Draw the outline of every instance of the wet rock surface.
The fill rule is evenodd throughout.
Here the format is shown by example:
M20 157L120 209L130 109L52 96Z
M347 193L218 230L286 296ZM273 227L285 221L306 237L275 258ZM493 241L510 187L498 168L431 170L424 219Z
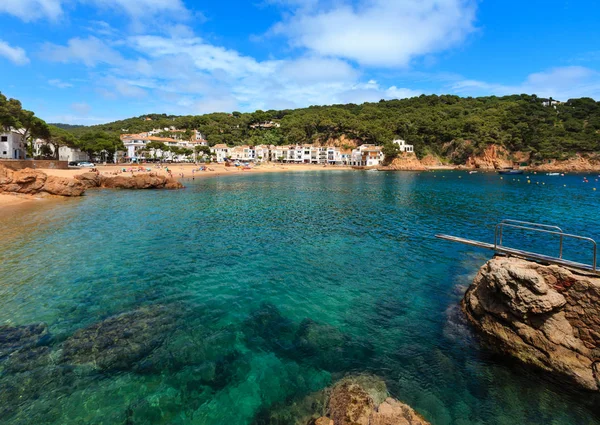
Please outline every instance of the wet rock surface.
M158 306L152 306L117 315L78 331L64 342L61 359L61 363L80 365L86 364L102 370L125 370L130 368L138 361L148 355L162 343L174 326L174 316L166 307Z
M573 271L554 265L548 266L516 258L495 257L482 267L462 301L462 308L468 320L481 334L483 343L495 351L509 355L525 363L552 373L556 377L588 390L596 391L600 390L600 376L597 372L600 359L600 280L597 276Z

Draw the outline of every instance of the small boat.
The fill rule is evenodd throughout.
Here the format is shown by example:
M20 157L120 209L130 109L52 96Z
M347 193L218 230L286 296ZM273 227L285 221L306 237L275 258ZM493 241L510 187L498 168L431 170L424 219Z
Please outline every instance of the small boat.
M552 176L560 176L560 173L548 173L545 175Z
M478 173L478 171L469 171L469 174L474 174Z
M514 175L523 174L524 172L524 170L516 169L503 169L498 171L498 174L505 175Z

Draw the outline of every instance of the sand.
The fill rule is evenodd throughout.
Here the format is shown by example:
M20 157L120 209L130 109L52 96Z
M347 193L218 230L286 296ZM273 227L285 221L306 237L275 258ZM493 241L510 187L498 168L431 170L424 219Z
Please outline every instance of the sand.
M351 170L351 167L309 164L263 164L251 167L249 170L234 166L228 167L222 164L209 164L206 171L198 171L200 165L188 164L167 164L160 166L153 164L145 165L115 165L97 166L97 170L103 175L109 176L114 175L132 175L131 169L134 174L141 173L145 173L147 168L151 170L151 172L167 176L167 168L171 171L174 178L186 178L198 178L227 175L260 173L273 172L306 171L343 170ZM82 168L78 169L59 170L55 169L40 169L49 175L64 177L71 177L91 170ZM141 167L144 171L139 171Z

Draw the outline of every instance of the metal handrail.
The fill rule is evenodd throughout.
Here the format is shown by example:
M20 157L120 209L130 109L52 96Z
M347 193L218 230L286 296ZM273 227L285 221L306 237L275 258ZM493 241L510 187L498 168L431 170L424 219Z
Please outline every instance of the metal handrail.
M597 271L597 245L596 241L588 237L564 233L561 229L559 232L543 229L538 227L546 227L550 228L555 226L539 225L535 227L536 223L533 223L534 227L530 227L511 224L510 220L504 220L495 226L494 242L494 250L498 250L498 246L502 247L502 235L504 227L508 227L525 230L561 236L560 237L559 254L559 259L562 259L563 243L564 238L571 238L591 242L593 246L593 253L592 270ZM498 240L498 236L500 233L500 240Z
M561 228L557 226L552 225L548 225L537 223L523 221L510 219L504 219L500 222L502 223L521 224L530 226L550 229L554 229L560 231L561 233L563 232ZM502 245L502 238L503 234L502 231L503 229L501 227L500 232L500 245ZM562 251L562 245L561 247L561 253Z

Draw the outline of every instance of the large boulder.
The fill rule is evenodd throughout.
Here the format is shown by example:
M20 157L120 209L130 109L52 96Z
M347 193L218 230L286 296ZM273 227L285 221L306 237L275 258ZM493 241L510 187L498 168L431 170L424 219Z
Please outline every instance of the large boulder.
M496 257L485 264L480 270L462 301L462 308L468 319L482 335L482 342L497 352L509 355L531 365L535 366L586 389L596 391L600 390L600 278L595 275L575 271L554 265L544 265L516 258Z
M174 326L174 317L170 310L162 306L155 306L151 307L145 307L129 312L114 316L85 328L77 331L69 338L64 343L61 359L63 363L78 365L88 365L103 370L127 370L150 353L162 343Z
M64 196L81 196L84 192L86 188L80 181L63 177L48 176L44 172L28 168L16 171L11 170L0 164L0 192L24 194L33 195L42 193Z
M79 180L62 177L48 176L42 189L43 191L53 195L66 196L66 197L81 196L85 191L87 187Z
M74 176L74 178L80 181L87 188L93 188L100 187L101 180L99 174L94 172L87 172L80 175L78 175Z
M168 178L164 176L152 173L148 174L141 174L130 176L116 176L114 177L100 176L100 187L116 189L157 189L161 188L166 189L176 189L183 188L183 185L178 181L172 178Z

